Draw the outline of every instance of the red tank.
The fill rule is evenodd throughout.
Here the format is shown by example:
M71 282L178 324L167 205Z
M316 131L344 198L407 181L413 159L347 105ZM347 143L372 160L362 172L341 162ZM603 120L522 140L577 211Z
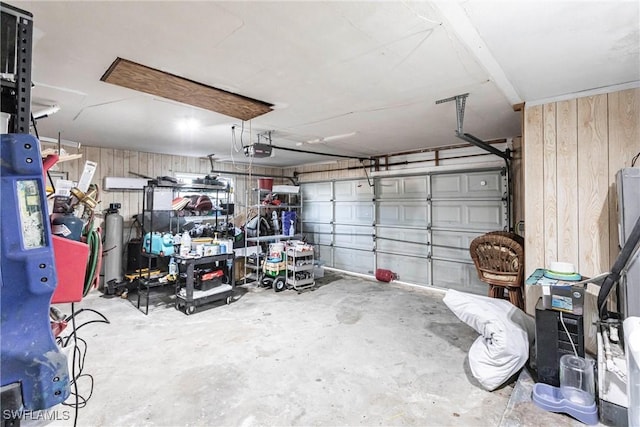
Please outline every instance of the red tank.
M376 269L376 273L375 276L377 280L384 282L389 282L393 280L397 279L397 274L391 271L392 270L382 269Z

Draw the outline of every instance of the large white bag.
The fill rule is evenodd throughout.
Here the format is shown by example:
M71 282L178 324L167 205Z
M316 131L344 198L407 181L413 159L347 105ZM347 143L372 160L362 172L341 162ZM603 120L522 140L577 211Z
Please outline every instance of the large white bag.
M529 348L535 336L535 323L533 319L521 310L505 300L498 299L464 293L453 290L448 290L444 298L444 302L457 317L481 334L472 345L468 354L470 368L473 375L485 389L493 391L523 367L529 357Z

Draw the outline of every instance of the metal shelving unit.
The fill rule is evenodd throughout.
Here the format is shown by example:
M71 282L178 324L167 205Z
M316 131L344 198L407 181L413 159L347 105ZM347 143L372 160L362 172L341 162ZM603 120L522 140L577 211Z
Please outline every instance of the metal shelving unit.
M286 283L287 287L291 287L296 290L299 291L315 286L314 269L314 250L297 250L294 248L288 248L286 251Z
M261 265L262 255L265 253L269 243L275 243L288 240L302 239L302 234L299 232L292 234L284 234L282 233L265 235L261 233L260 226L261 219L259 218L256 227L256 235L249 237L245 230L245 245L247 248L252 247L257 247L257 257L256 264L245 261L245 283L260 281L261 275ZM256 198L258 203L248 204L250 208L257 209L258 217L264 217L264 212L277 212L278 220L280 223L282 211L296 211L296 230L300 230L300 215L302 207L302 200L300 192L277 192L277 194L287 196L281 205L260 204L260 201L272 191L263 189L253 189L252 192L251 202L255 202ZM245 250L246 255L248 260L249 251ZM271 221L270 215L265 221ZM280 225L280 230L284 229L284 225Z
M143 234L142 251L142 258L147 259L145 273L141 265L139 271L137 308L141 307L141 296L145 297L146 303L143 312L148 315L149 293L152 288L165 286L171 284L176 284L176 308L184 307L187 314L195 313L195 307L208 302L228 298L233 294L233 253L213 256L196 258L180 257L177 251L166 253L154 253L153 235L146 244ZM228 201L229 190L226 186L218 185L194 184L167 184L150 181L148 185L144 187L142 225L143 232L152 234L158 232L181 233L180 224L181 219L185 222L215 221L217 229L221 215L217 211L215 215L181 215L170 207L171 201L180 192L216 193L216 201L220 192L225 192ZM199 291L194 289L194 266L208 263L217 265L226 260L231 260L223 268L227 270L228 283L206 291ZM153 268L153 261L173 256L179 264L184 264L187 272L186 285L182 290L179 282L160 281L160 277L167 275L152 276L152 271L158 271L157 265ZM168 224L158 227L157 215L167 217ZM160 205L155 202L157 198L168 197L168 202L165 198ZM160 195L163 191L170 194ZM228 212L225 219L228 223Z

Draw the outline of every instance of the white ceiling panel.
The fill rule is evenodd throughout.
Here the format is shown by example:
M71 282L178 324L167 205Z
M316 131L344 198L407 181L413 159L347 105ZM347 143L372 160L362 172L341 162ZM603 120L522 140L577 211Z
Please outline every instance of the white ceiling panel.
M87 145L200 156L215 153L218 160L232 159L231 125L240 125L240 120L99 81L106 69L119 57L275 105L273 111L253 119L243 141L255 142L258 133L272 131L274 145L278 146L359 157L461 143L455 137L455 104L435 104L436 100L468 92L464 131L484 139L505 138L520 135L520 120L493 69L486 67L486 58L462 34L461 21L452 22L441 3L426 1L285 1L76 2L24 1L8 2L33 14L36 40L33 52L34 110L57 103L61 111L37 122L40 135L82 142ZM468 1L455 4L464 12L464 25L477 33L523 102L638 80L638 2L598 2ZM276 150L275 158L255 159L256 164L285 166L330 159L322 156ZM185 118L196 118L202 126L190 133L179 133L176 123ZM305 141L345 134L354 135L313 145ZM235 153L234 161L248 161L241 153Z

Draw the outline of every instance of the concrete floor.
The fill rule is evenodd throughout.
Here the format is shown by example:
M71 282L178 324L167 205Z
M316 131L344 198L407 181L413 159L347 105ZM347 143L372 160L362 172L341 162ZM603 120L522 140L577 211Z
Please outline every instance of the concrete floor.
M98 310L108 317L112 324L94 323L80 329L79 335L89 343L84 370L95 380L93 395L85 408L79 410L78 426L309 425L398 425L496 426L501 424L514 384L493 392L484 391L470 375L466 358L468 349L478 334L458 320L441 301L443 295L436 291L370 281L354 277L326 274L316 290L300 293L290 290L278 294L267 288L240 287L234 302L228 306L214 303L189 316L174 309L169 288L152 293L153 304L147 317L129 301L117 297L107 298L94 291L78 306ZM517 418L520 425L540 425L540 419L520 414ZM77 319L79 323L95 318L90 312L82 312ZM57 420L53 425L72 426L73 416L68 420ZM88 382L80 380L80 394L88 394ZM558 420L552 418L547 422L558 425Z

